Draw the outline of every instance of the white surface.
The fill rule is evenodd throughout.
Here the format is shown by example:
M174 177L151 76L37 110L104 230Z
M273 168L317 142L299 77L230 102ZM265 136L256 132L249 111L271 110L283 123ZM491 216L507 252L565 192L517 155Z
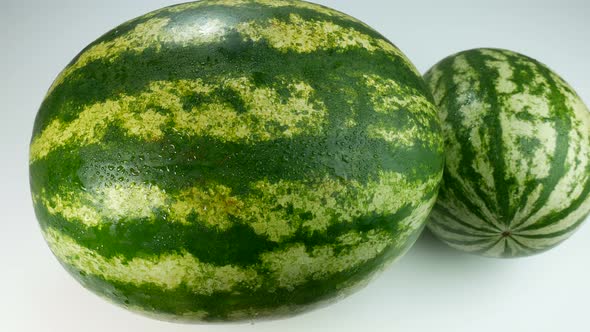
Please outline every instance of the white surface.
M588 254L590 250L590 225L586 225L572 238L557 248L540 256L516 260L493 260L465 255L447 248L426 233L408 255L382 275L367 288L343 301L325 309L284 321L241 325L192 326L164 323L134 315L105 302L81 287L59 266L42 239L33 212L28 189L28 143L36 111L47 89L58 72L86 45L108 30L129 19L174 2L162 0L126 1L111 0L97 1L36 1L0 0L0 124L2 167L0 174L0 205L3 212L0 236L0 331L86 332L95 331L167 331L388 331L478 331L566 331L571 332L588 331L587 311L590 294ZM590 102L590 44L587 37L590 32L590 3L586 1L457 1L394 1L384 0L338 1L315 1L338 9L362 20L381 32L403 50L422 72L444 57L461 50L483 46L508 48L536 58L560 73L578 92L586 102Z

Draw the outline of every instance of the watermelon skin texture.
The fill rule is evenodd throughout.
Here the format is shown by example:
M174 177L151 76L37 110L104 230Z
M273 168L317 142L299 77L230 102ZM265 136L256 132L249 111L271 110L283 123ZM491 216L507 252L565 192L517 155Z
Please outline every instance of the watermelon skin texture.
M424 75L439 108L445 141L446 166L440 193L427 227L439 238L454 248L491 257L522 257L544 252L570 237L586 219L590 210L590 113L576 92L560 77L546 66L531 58L508 50L490 49L474 49L450 56L438 63Z
M365 285L375 273L406 252L419 235L436 198L444 164L442 129L428 88L410 61L384 37L356 19L324 7L300 1L224 1L196 2L167 7L122 24L88 46L65 68L50 88L36 118L30 148L30 182L35 211L45 239L61 264L86 288L127 309L160 319L189 322L223 322L288 317L331 302Z

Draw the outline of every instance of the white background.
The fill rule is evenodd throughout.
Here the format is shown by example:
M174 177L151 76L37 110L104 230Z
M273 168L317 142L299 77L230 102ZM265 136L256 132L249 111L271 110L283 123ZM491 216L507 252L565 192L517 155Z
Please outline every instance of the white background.
M105 302L81 287L59 266L42 239L33 212L28 189L28 144L35 114L49 85L61 69L86 45L110 29L129 19L174 2L163 0L124 1L116 0L91 1L73 0L34 1L0 0L0 154L2 162L0 176L0 209L2 213L0 235L0 331L10 332L17 331L63 332L118 331L327 331L451 331L455 332L516 331L588 331L588 300L590 296L590 225L586 225L572 238L557 248L540 256L516 260L493 260L470 256L452 250L439 243L429 234L425 234L408 254L365 289L330 307L288 320L254 324L202 326L178 325L156 321L134 315ZM343 1L315 1L338 9L362 20L379 31L401 48L422 72L447 55L474 47L501 47L521 52L544 62L564 77L586 101L590 103L590 3L586 1L495 1L455 0L433 1L420 0L390 1L383 0Z

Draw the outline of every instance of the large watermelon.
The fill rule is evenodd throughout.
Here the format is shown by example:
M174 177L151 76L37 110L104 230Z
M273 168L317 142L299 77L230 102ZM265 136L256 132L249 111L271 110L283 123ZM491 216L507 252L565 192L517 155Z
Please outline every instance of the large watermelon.
M384 37L357 20L333 10L306 2L278 0L210 0L168 7L127 22L99 38L80 53L54 81L37 115L30 150L30 177L34 205L45 239L62 265L84 286L126 308L165 319L192 321L227 321L292 315L348 293L367 282L370 276L406 251L416 239L435 201L443 167L443 140L439 121L424 81L409 60Z
M550 249L568 238L585 219L590 210L590 113L575 91L560 77L538 61L512 51L493 49L475 49L450 56L433 67L425 76L439 109L445 138L446 166L440 196L432 214L429 228L434 234L453 247L470 252L496 257L515 257L535 254Z

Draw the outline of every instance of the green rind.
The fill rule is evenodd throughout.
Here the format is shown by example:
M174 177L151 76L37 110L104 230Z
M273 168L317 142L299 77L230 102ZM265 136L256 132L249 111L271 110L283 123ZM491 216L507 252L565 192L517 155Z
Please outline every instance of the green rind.
M415 68L396 47L364 24L336 11L300 1L275 1L211 0L165 8L128 22L101 37L80 53L53 83L36 117L30 152L30 179L36 214L49 245L62 264L82 284L103 297L132 310L165 319L188 321L227 321L274 318L296 314L345 295L367 282L371 275L405 253L418 236L437 195L443 165L441 128L427 87ZM290 32L290 37L275 38L273 28Z
M72 120L77 116L80 106L94 102L103 101L109 97L124 93L136 94L148 84L156 80L172 80L197 77L206 78L210 76L225 75L254 76L261 73L259 78L263 84L279 75L289 74L289 80L295 80L302 77L311 83L329 82L324 80L327 68L331 68L330 75L344 79L354 73L384 73L386 77L395 77L408 86L425 90L424 81L415 74L415 68L407 59L393 56L377 49L371 62L361 60L366 58L366 51L353 48L343 50L334 49L322 50L307 54L284 52L270 48L263 42L243 42L239 33L231 30L224 41L182 46L164 42L156 45L164 49L164 54L159 54L155 47L148 47L140 53L122 50L115 61L103 61L99 58L76 70L46 96L37 116L34 133L40 133L53 119ZM103 42L108 42L131 31L140 24L159 18L170 19L169 25L182 25L184 21L202 17L203 9L213 18L242 21L262 21L274 18L286 19L292 14L296 14L307 20L326 20L339 26L356 30L372 38L386 40L380 34L355 19L333 17L314 9L289 6L271 8L252 1L233 10L231 5L206 5L178 12L161 11L129 21L107 33L89 45L69 63L70 67L89 49ZM50 112L58 106L62 109L60 113ZM255 67L248 60L256 59ZM347 83L354 83L354 78ZM63 103L67 98L67 106Z
M590 113L579 97L565 81L544 65L533 59L511 51L494 49L474 49L449 56L431 68L424 76L439 108L446 145L446 166L440 193L429 223L429 228L442 240L455 248L492 257L517 257L537 254L552 248L571 236L590 212Z
M261 290L253 292L248 289L236 289L234 294L222 292L209 295L195 294L183 286L170 290L165 290L155 287L146 292L146 288L102 279L98 276L82 274L77 268L64 264L65 269L87 288L130 310L159 319L183 322L193 322L197 320L205 322L222 322L274 318L284 318L303 313L328 304L344 296L365 285L378 272L409 249L420 233L416 232L405 248L389 248L377 257L352 269L340 272L320 280L311 280L290 290L284 289L276 289L272 291ZM199 308L199 312L187 311L187 308ZM271 280L268 286L272 286Z

